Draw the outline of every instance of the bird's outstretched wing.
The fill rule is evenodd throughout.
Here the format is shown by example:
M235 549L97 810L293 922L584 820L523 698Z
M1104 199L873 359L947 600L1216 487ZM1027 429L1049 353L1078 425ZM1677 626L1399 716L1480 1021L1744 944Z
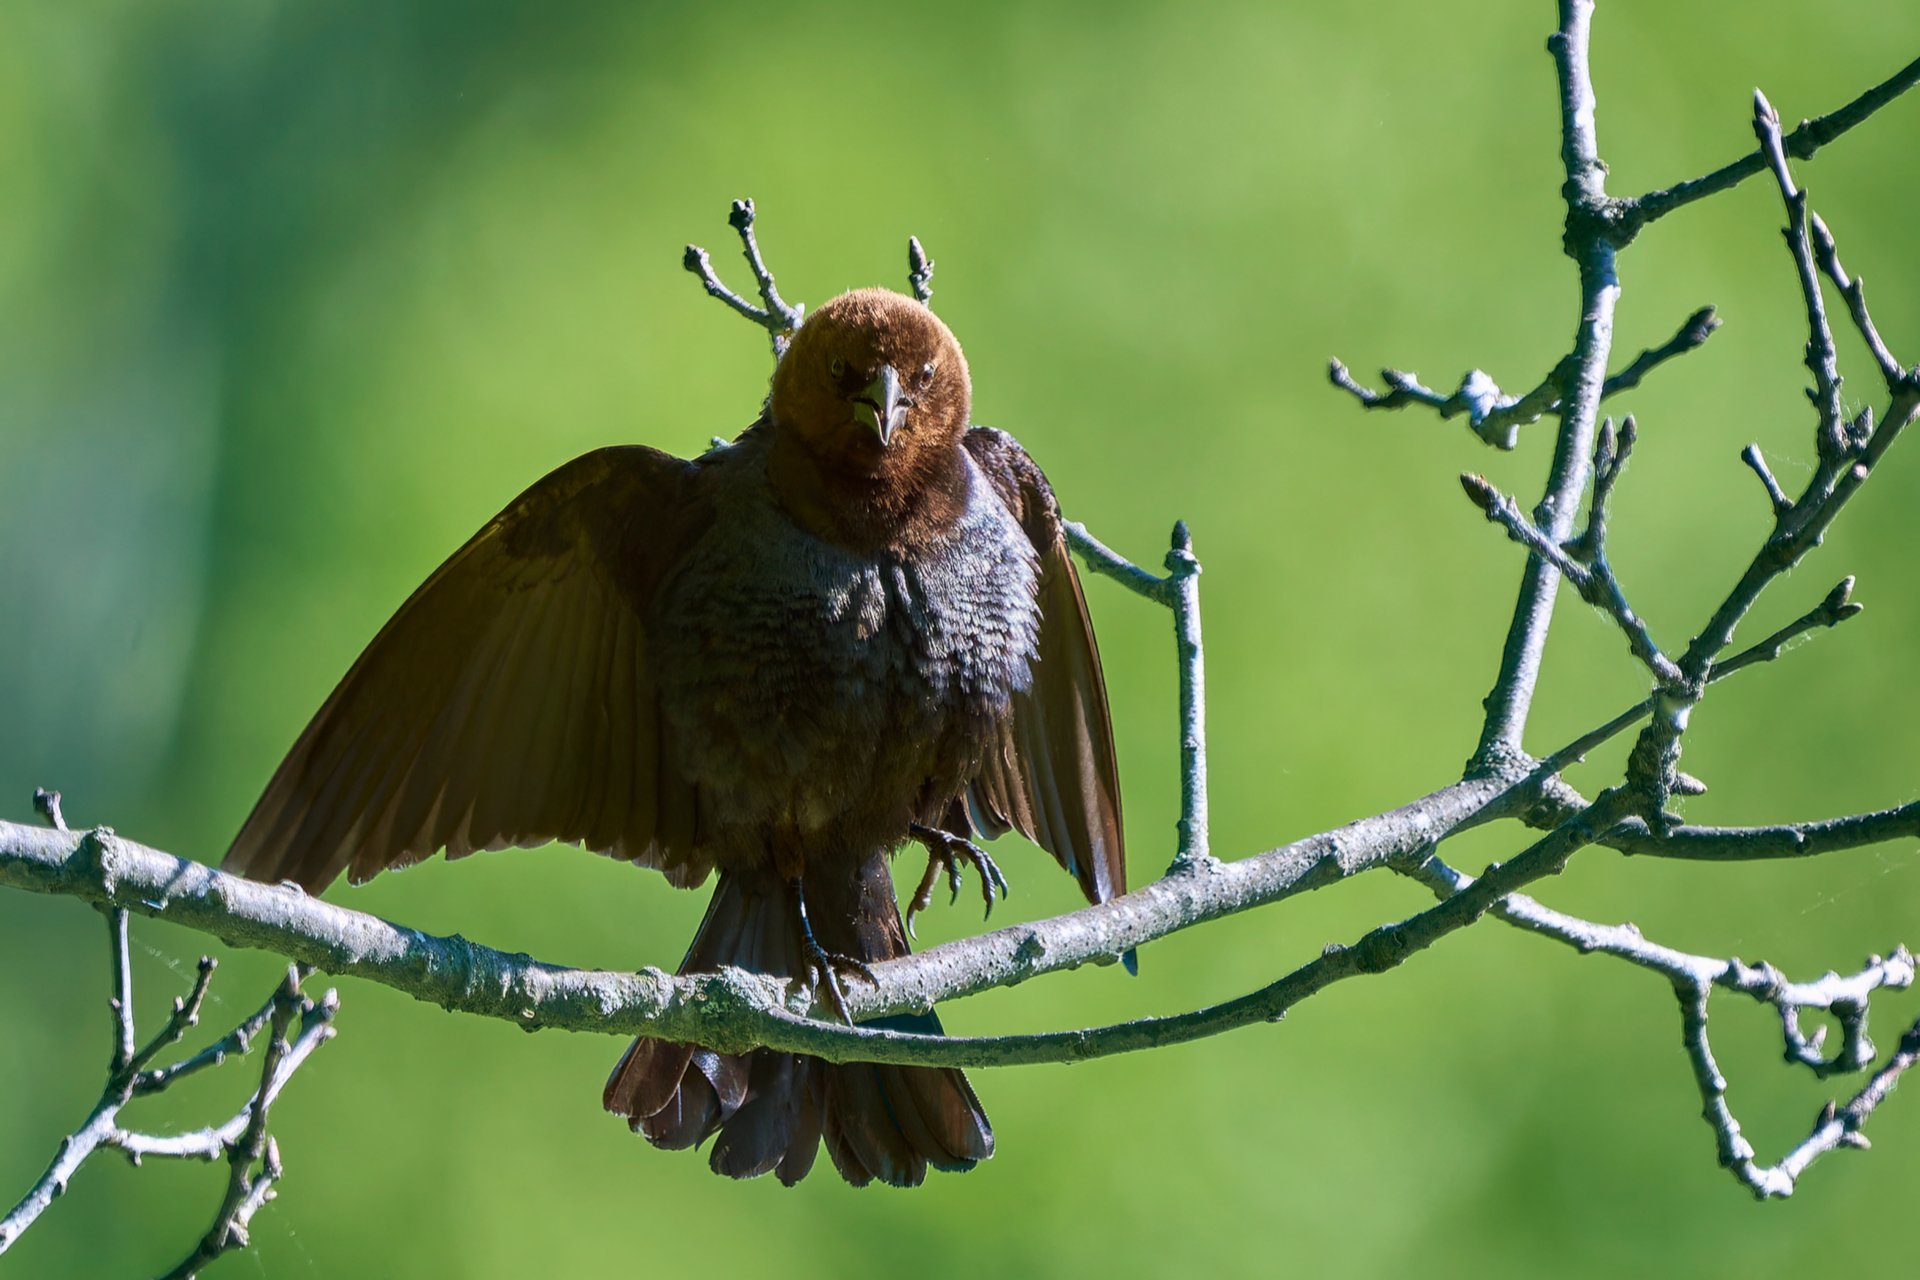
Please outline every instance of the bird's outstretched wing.
M1126 890L1117 766L1102 669L1088 611L1052 490L1039 468L1014 438L992 428L974 427L964 437L965 446L1039 552L1041 626L1031 688L1015 697L1013 713L970 785L967 800L973 823L991 838L1014 828L1052 855L1076 878L1090 902L1100 902Z
M696 466L646 447L603 448L567 463L531 486L454 554L411 596L357 660L282 762L224 860L223 869L266 881L293 880L316 892L345 870L356 884L387 868L410 865L445 847L450 859L485 849L563 840L662 869L675 883L697 884L710 869L695 852L695 795L670 769L671 753L663 747L644 617L647 603L706 519L693 482Z

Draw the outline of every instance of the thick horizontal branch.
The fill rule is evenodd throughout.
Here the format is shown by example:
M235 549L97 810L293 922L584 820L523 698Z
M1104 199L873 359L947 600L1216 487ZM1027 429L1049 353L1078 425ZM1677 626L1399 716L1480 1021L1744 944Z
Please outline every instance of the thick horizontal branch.
M756 1046L811 1052L834 1061L871 1060L990 1066L1007 1058L960 1041L876 1046L870 1033L803 1019L806 998L777 979L735 971L674 977L652 968L634 974L572 969L493 949L463 938L434 936L310 897L291 886L265 886L122 839L110 831L60 832L0 822L0 885L70 896L195 928L236 946L265 949L335 975L364 977L449 1009L506 1019L524 1027L661 1036L734 1051ZM1403 807L1236 862L1206 864L1094 907L957 941L874 966L877 985L852 984L845 994L856 1018L914 1009L1088 963L1103 963L1170 933L1326 885L1418 852L1457 829L1503 813L1515 776L1474 778L1442 789ZM1083 1056L1065 1046L1044 1061Z

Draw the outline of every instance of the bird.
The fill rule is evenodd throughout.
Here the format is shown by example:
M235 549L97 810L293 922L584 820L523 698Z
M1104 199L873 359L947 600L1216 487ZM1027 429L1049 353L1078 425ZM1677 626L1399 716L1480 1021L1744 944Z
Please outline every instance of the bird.
M964 866L977 871L989 910L1006 877L976 841L1016 830L1053 856L1095 904L1126 890L1118 767L1099 651L1055 496L1043 473L1012 435L971 424L971 372L953 332L922 302L879 287L844 292L805 317L778 360L760 414L742 433L690 460L640 445L605 446L562 465L524 491L440 566L379 631L295 741L233 841L222 869L319 893L344 871L353 883L430 857L563 841L658 871L679 888L718 880L679 973L735 967L800 983L844 1020L844 983L871 979L871 965L909 953L906 930L943 869L957 891ZM930 1170L968 1170L993 1154L993 1128L961 1070L824 1060L760 1048L740 1055L641 1036L613 1068L601 1101L659 1148L687 1149L713 1139L708 1164L719 1174L799 1182L824 1148L846 1182L918 1186ZM928 868L902 922L889 862L911 840L926 846ZM939 1035L931 1011L874 1018L864 1024Z

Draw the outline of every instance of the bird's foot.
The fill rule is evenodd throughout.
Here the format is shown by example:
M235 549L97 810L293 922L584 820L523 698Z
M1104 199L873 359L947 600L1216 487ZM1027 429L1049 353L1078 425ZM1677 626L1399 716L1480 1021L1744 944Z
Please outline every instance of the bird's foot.
M808 986L816 993L824 989L829 1003L841 1020L850 1026L854 1025L840 981L841 975L861 977L871 986L878 987L878 981L871 968L857 957L830 951L820 944L813 933L806 906L803 882L797 878L789 882L797 915L801 944L805 952Z
M930 907L935 884L943 869L951 891L950 901L956 902L963 882L963 864L971 864L980 876L986 918L990 918L996 893L1003 898L1009 894L1008 881L991 857L974 842L950 832L914 822L909 829L909 834L929 852L927 868L908 906L905 919L906 932L914 937L913 923L916 913Z
M860 977L872 987L879 984L870 966L856 957L827 950L809 937L804 941L809 953L808 966L810 985L816 993L824 990L828 1004L845 1024L852 1026L855 1022L850 1015L841 982L842 978Z

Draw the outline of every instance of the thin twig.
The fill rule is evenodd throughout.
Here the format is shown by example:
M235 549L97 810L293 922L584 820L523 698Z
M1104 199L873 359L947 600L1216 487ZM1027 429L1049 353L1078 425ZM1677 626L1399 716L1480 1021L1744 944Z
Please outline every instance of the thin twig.
M1847 303L1851 317L1880 370L1889 393L1897 393L1902 387L1910 385L1916 375L1902 366L1886 345L1871 317L1865 298L1863 280L1848 274L1839 260L1835 241L1829 229L1818 214L1809 214L1809 220L1814 252L1821 270L1833 281Z
M53 829L64 832L68 829L62 811L62 797L60 791L43 788L36 788L33 797L33 807Z
M1336 359L1329 361L1329 382L1355 397L1363 408L1391 410L1418 404L1435 410L1444 421L1466 413L1471 428L1487 443L1505 451L1517 447L1519 428L1561 411L1561 386L1571 367L1566 361L1549 373L1534 389L1518 397L1504 393L1486 372L1470 369L1456 390L1444 396L1422 385L1416 376L1389 368L1380 373L1390 390L1382 393L1357 382L1345 364ZM1711 305L1692 313L1668 342L1642 351L1626 368L1604 380L1602 399L1636 388L1659 365L1702 346L1720 324Z
M708 293L768 332L776 362L784 352L791 335L803 320L803 309L789 304L779 295L774 277L762 258L754 232L755 210L752 199L734 200L729 213L729 223L741 240L743 254L755 279L763 304L757 307L729 289L718 279L706 249L688 244L683 253L683 267L698 276Z
M1615 231L1622 247L1649 223L1677 209L1724 190L1764 171L1769 164L1763 151L1758 149L1701 177L1621 201ZM1782 140L1786 154L1803 161L1920 82L1920 59L1915 60L1834 112L1813 120L1802 122Z
M197 1025L200 1011L217 965L214 957L203 955L197 963L195 981L187 997L175 999L171 1013L160 1031L141 1049L132 1055L121 1069L138 1077L134 1082L135 1094L158 1091L176 1075L185 1073L175 1070L163 1077L162 1072L146 1072L147 1065L162 1050L178 1042L189 1029ZM142 1083L160 1077L159 1083Z
M1800 1177L1817 1158L1840 1148L1867 1149L1870 1145L1862 1129L1874 1111L1890 1094L1901 1076L1920 1060L1920 1020L1916 1021L1903 1035L1893 1055L1843 1108L1830 1103L1821 1112L1810 1135L1770 1169L1753 1169L1750 1177L1744 1177L1762 1198L1789 1195Z
M299 993L300 968L294 968L265 1009L280 1031L279 1051L267 1055L259 1086L242 1110L223 1124L183 1134L153 1135L122 1128L118 1116L133 1099L159 1093L183 1076L224 1059L225 1052L207 1051L169 1067L146 1071L146 1063L162 1049L176 1042L194 1022L215 968L211 959L203 959L188 998L176 1001L166 1024L147 1046L115 1060L98 1103L80 1126L63 1139L50 1166L0 1223L0 1255L4 1253L66 1189L83 1163L102 1147L120 1150L137 1163L144 1156L209 1159L234 1158L235 1143L253 1154L245 1168L261 1161L267 1111L292 1075L314 1050L333 1034L332 1022L338 1007L337 993L329 990L318 1005ZM232 1182L208 1241L218 1233L222 1249L244 1246L246 1222L270 1196L267 1190L278 1175L277 1151L269 1162L272 1174L248 1175L238 1203L231 1202ZM257 1020L250 1019L221 1042L244 1053ZM297 1016L301 1021L299 1036L291 1047L284 1043L284 1030ZM124 922L125 910L113 907L109 916ZM116 959L113 978L118 983L121 970ZM122 1001L131 1010L130 989ZM192 1269L173 1273L191 1275Z
M211 1226L192 1251L162 1279L191 1280L207 1265L226 1252L247 1246L250 1219L274 1194L273 1187L283 1173L277 1144L267 1134L275 1082L291 1053L288 1032L303 1003L298 969L290 969L272 1005L269 1041L262 1059L261 1080L239 1136L227 1144L228 1184Z
M1134 593L1169 608L1173 608L1173 595L1169 579L1150 573L1108 547L1078 522L1064 521L1064 528L1070 545L1093 571L1117 581Z
M263 1074L264 1089L256 1092L234 1115L219 1124L179 1133L161 1134L116 1130L106 1142L136 1161L147 1156L212 1160L222 1158L246 1129L261 1102L270 1108L304 1062L336 1033L333 1025L339 1006L338 994L330 988L317 1003L303 996L292 1004L301 1021L288 1051L277 1059L273 1072ZM274 1010L280 1006L270 1000L267 1008Z
M1818 408L1820 421L1818 439L1822 457L1838 458L1845 451L1844 416L1840 395L1842 378L1837 369L1837 356L1809 240L1809 217L1806 193L1797 189L1789 170L1777 113L1760 90L1754 92L1754 129L1775 176L1787 210L1789 225L1783 230L1799 276L1808 321L1809 335L1804 360L1816 383L1816 391L1811 397Z
M1904 989L1915 981L1914 958L1901 946L1886 957L1872 956L1862 970L1847 976L1830 973L1813 982L1793 983L1771 965L1695 955L1650 941L1632 924L1602 925L1554 910L1523 894L1511 894L1491 909L1493 914L1511 924L1589 954L1606 954L1667 977L1681 999L1686 1047L1722 1163L1762 1198L1790 1194L1794 1178L1814 1154L1791 1153L1774 1171L1754 1165L1754 1152L1726 1101L1726 1082L1716 1065L1707 1034L1707 1002L1714 988L1743 994L1776 1010L1787 1060L1809 1067L1817 1077L1861 1070L1872 1063L1875 1051L1868 1033L1869 998L1877 989ZM1400 870L1424 884L1443 900L1469 887L1475 880L1434 856ZM1801 1032L1800 1015L1809 1009L1833 1014L1842 1031L1842 1044L1830 1056L1823 1053L1824 1030L1809 1037ZM1858 1115L1859 1124L1872 1109L1870 1103ZM1779 1172L1798 1160L1791 1174ZM1822 1123L1832 1120L1831 1106Z
M1517 447L1520 427L1536 422L1544 415L1554 411L1559 403L1561 370L1556 370L1531 391L1518 397L1504 393L1489 375L1477 368L1469 371L1454 392L1443 395L1426 387L1413 375L1389 368L1380 371L1390 390L1382 394L1358 383L1340 360L1329 360L1329 382L1353 395L1365 409L1393 410L1417 404L1435 409L1443 420L1466 414L1471 429L1487 443L1505 451Z
M1775 528L1735 585L1677 661L1684 678L1655 692L1652 715L1629 756L1628 775L1656 835L1664 835L1680 821L1665 808L1679 778L1680 743L1692 710L1705 692L1707 673L1763 590L1822 541L1825 532L1920 408L1920 381L1903 378L1889 382L1891 401L1877 429L1869 410L1850 422L1844 418L1839 401L1840 376L1808 235L1806 196L1792 181L1776 114L1761 93L1755 93L1754 127L1789 212L1786 238L1801 285L1808 326L1806 361L1815 378L1816 442L1820 461L1799 500L1784 504L1785 496L1753 447L1742 456L1761 478L1775 512Z
M254 1038L271 1020L278 995L278 989L255 1013L244 1019L224 1035L198 1052L167 1066L143 1072L135 1082L136 1094L161 1091L181 1077L224 1064L229 1056L246 1054L252 1049ZM312 971L309 966L298 966L297 970L303 978ZM211 959L203 957L203 965L211 965ZM204 971L210 975L211 967Z
M1793 510L1793 500L1787 496L1770 469L1758 444L1750 443L1742 450L1741 459L1756 474L1766 493L1772 513L1777 521Z
M1492 523L1502 525L1511 537L1554 568L1589 603L1605 612L1625 635L1634 654L1663 684L1681 679L1679 670L1652 638L1643 620L1631 607L1607 561L1601 541L1604 528L1604 497L1599 498L1593 509L1599 519L1583 536L1589 563L1580 563L1559 543L1525 517L1516 504L1479 475L1469 474L1461 476L1462 488ZM1617 465L1610 461L1608 469L1617 471Z
M109 1070L109 1076L119 1076L128 1070L136 1052L133 1012L128 912L123 907L111 906L106 910L112 995L108 1001L113 1033Z
M1608 378L1603 387L1603 400L1637 387L1646 376L1661 364L1692 351L1703 345L1721 325L1714 307L1706 305L1689 316L1672 338L1659 346L1644 350L1624 369Z
M1205 709L1204 659L1198 590L1201 565L1192 552L1192 540L1185 520L1175 523L1171 548L1165 558L1172 597L1179 676L1181 799L1177 849L1168 874L1203 871L1216 865L1209 843Z
M1792 982L1770 964L1747 965L1736 957L1725 959L1692 954L1651 941L1634 924L1603 925L1554 910L1524 894L1513 894L1492 908L1493 914L1521 928L1572 947L1583 954L1606 954L1680 982L1736 992L1773 1008L1781 1024L1786 1059L1809 1068L1819 1078L1862 1069L1873 1061L1874 1051L1868 1032L1868 1000L1877 989L1906 989L1915 981L1915 960L1903 945L1887 956L1871 956L1862 970L1850 975L1827 974L1813 982ZM1475 878L1452 867L1435 855L1415 864L1397 868L1445 899L1473 884ZM1808 1010L1832 1013L1842 1028L1842 1045L1831 1056L1823 1055L1824 1034L1803 1035L1798 1016Z
M910 236L908 248L908 278L914 297L924 305L930 305L932 294L932 281L936 263L926 255L918 236Z

